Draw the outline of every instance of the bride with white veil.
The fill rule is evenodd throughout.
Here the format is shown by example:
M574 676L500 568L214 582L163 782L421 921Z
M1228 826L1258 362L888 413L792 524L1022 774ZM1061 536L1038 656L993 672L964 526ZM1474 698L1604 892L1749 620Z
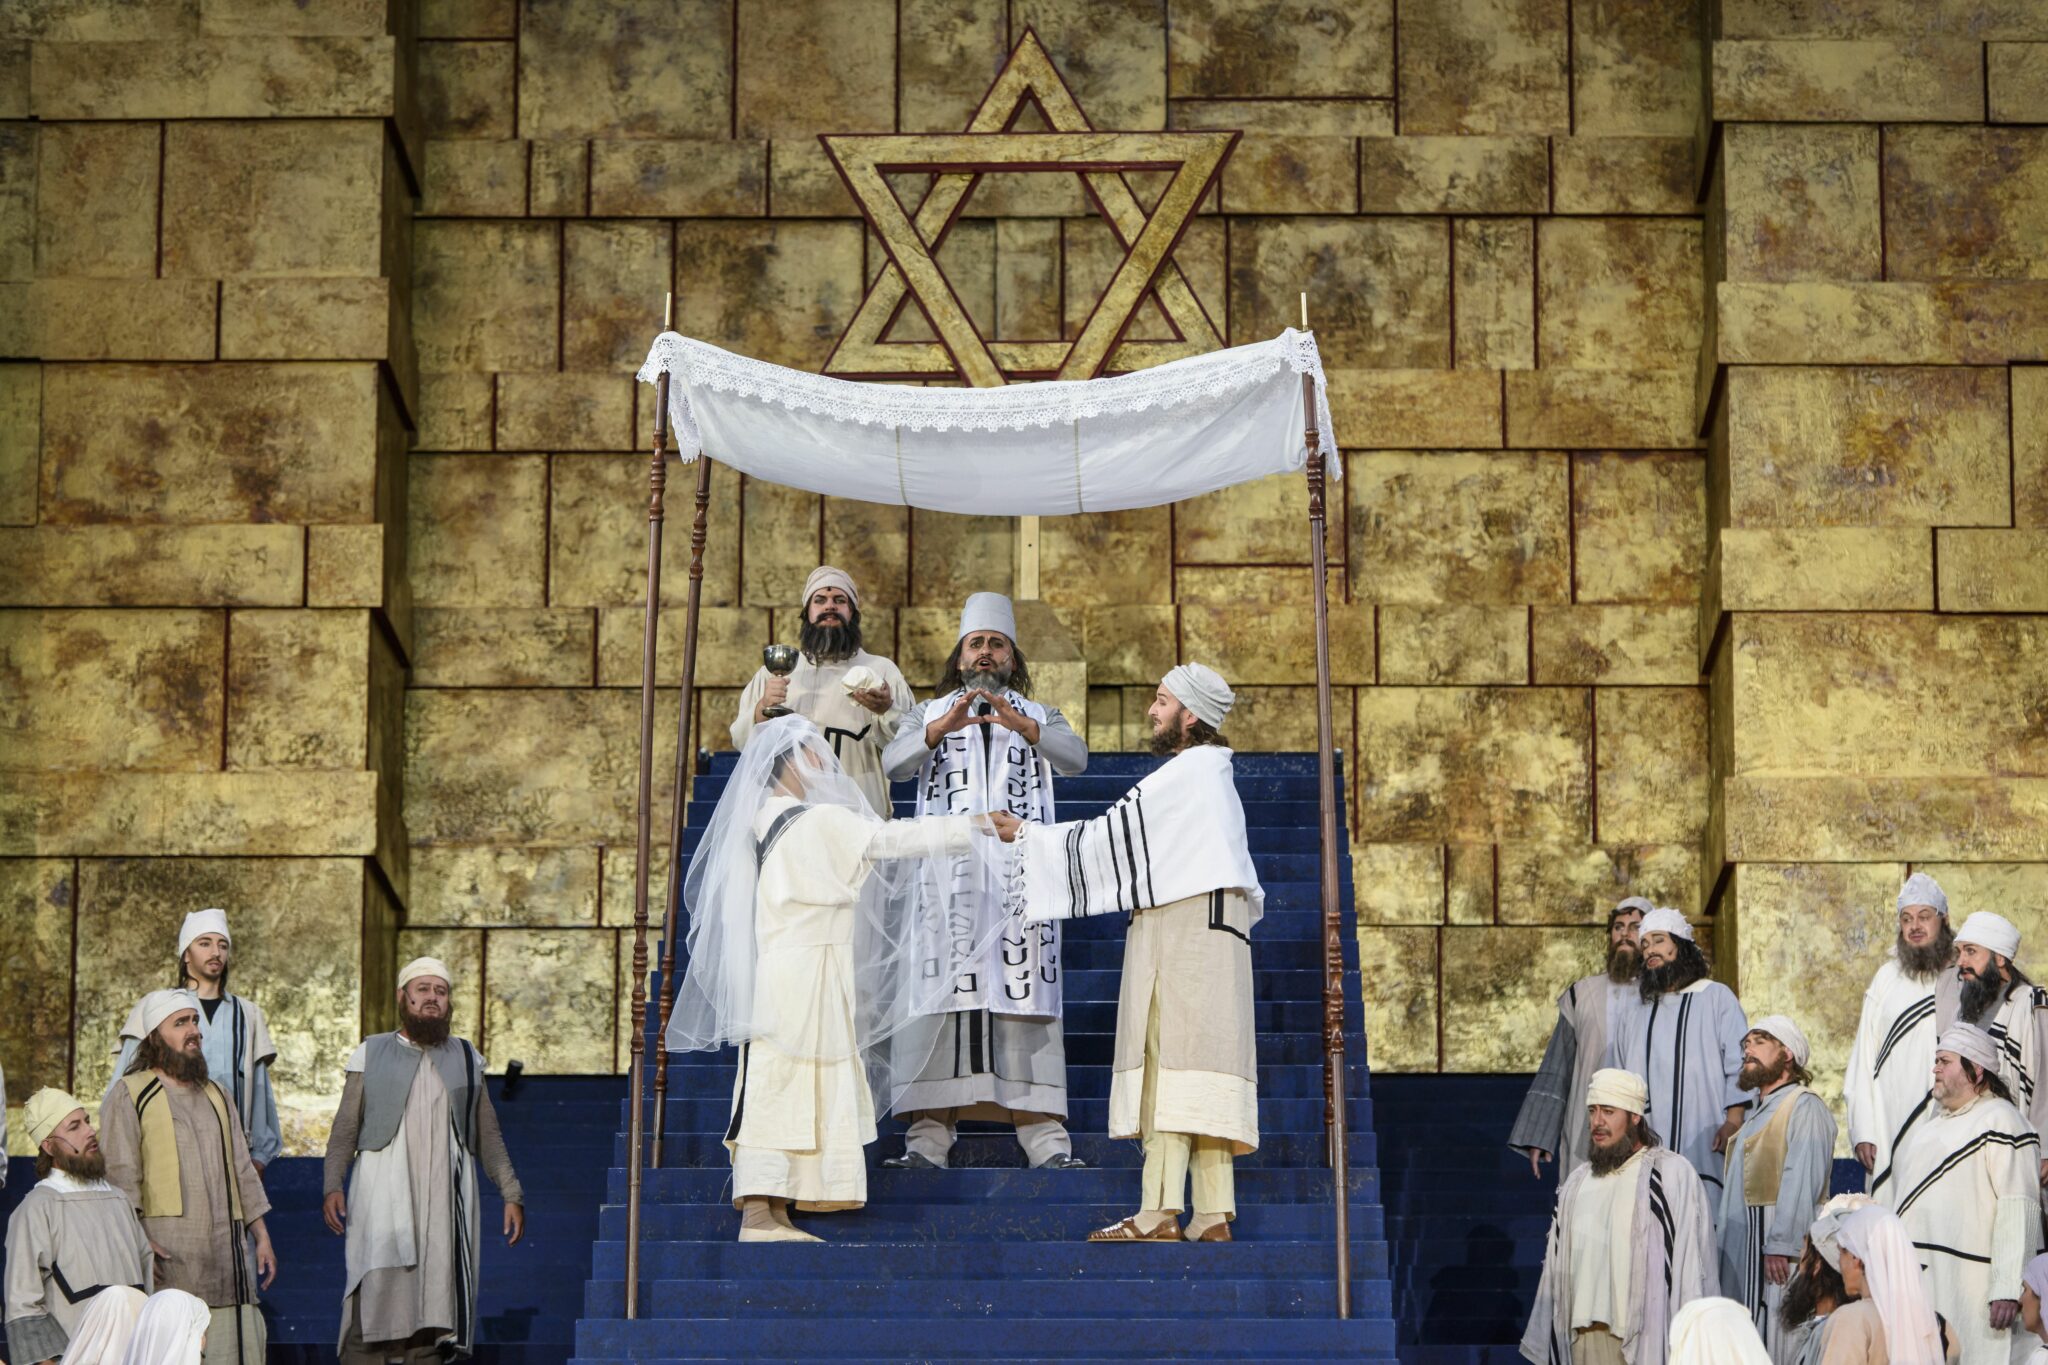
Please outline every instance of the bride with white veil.
M673 1051L741 1049L726 1144L733 1163L733 1201L742 1214L740 1241L818 1240L790 1224L789 1204L814 1212L859 1208L866 1202L865 1146L876 1138L876 1121L925 1064L957 964L978 961L987 944L956 941L940 920L949 863L965 856L1001 862L996 840L1013 841L1020 823L1007 813L890 821L877 816L812 723L795 714L756 727L721 797L685 877L687 967L672 1009L666 1044Z

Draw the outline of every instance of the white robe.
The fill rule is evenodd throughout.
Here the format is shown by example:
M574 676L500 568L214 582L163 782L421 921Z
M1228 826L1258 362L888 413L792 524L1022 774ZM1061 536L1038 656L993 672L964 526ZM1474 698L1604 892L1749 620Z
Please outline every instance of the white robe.
M2048 1078L2043 1078L2043 1067L2048 1065L2048 992L2030 984L2011 991L1980 1025L2002 1044L2001 1078L2013 1095L2015 1106L2029 1119L2038 1135L2048 1126ZM1960 1017L1962 983L1956 968L1950 965L1936 980L1936 1026L1944 1030Z
M1607 1065L1610 1043L1643 1008L1634 982L1615 984L1602 972L1582 979L1567 988L1558 999L1558 1018L1550 1041L1509 1137L1508 1146L1520 1151L1542 1150L1557 1160L1560 1183L1586 1162L1590 1139L1585 1097L1592 1073Z
M830 743L845 773L856 782L873 811L886 821L893 810L882 758L886 746L896 734L905 714L915 706L915 695L893 661L861 649L848 659L820 665L800 656L790 676L785 706L811 720ZM853 701L842 683L846 674L859 665L874 671L893 695L888 711L877 714ZM765 667L757 670L743 691L729 732L736 748L744 748L754 729L754 716L770 677Z
M1749 1096L1737 1085L1747 1024L1741 1005L1726 986L1707 978L1649 1001L1614 1042L1614 1064L1645 1078L1650 1102L1644 1117L1663 1144L1687 1158L1699 1174L1717 1221L1724 1168L1723 1156L1713 1150L1713 1136L1726 1120L1726 1108L1747 1104Z
M1956 1112L1945 1109L1930 1095L1902 1127L1890 1167L1880 1174L1872 1193L1896 1212L1923 1259L1932 1304L1960 1343L1962 1365L2007 1365L2013 1349L2013 1330L1992 1331L1988 1306L1995 1300L2021 1298L2021 1271L2041 1245L2038 1187L2039 1140L2027 1119L2010 1103L1986 1093Z
M1879 966L1864 994L1861 1013L1845 1076L1845 1101L1851 1145L1871 1144L1877 1150L1865 1187L1890 1165L1894 1137L1928 1091L1937 1035L1935 979L1915 980L1901 969L1894 954Z
M1829 1188L1837 1126L1824 1100L1811 1091L1784 1086L1757 1100L1725 1150L1726 1166L1718 1220L1719 1270L1722 1294L1746 1307L1776 1365L1790 1365L1796 1358L1798 1342L1789 1340L1777 1318L1784 1286L1770 1283L1763 1270L1764 1257L1779 1256L1798 1261L1809 1229ZM1749 1205L1744 1190L1748 1152L1744 1145L1758 1139L1788 1101L1794 1105L1785 1135L1785 1154L1775 1203Z

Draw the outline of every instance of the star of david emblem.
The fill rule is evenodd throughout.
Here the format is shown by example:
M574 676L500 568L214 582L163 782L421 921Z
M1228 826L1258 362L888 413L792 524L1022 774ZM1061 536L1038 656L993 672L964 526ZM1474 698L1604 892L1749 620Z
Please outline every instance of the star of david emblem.
M958 377L977 387L999 386L1014 378L1088 379L1106 371L1128 371L1220 348L1225 342L1170 255L1240 135L1234 131L1116 132L1094 130L1033 32L1027 29L962 134L821 135L820 140L889 256L824 367L825 374L866 378ZM1094 308L1072 341L988 341L980 335L934 257L984 173L1022 170L1076 173L1126 253ZM1174 335L1166 340L1125 339L1133 318L1148 299L1156 303ZM920 309L937 341L892 341L884 339L907 305ZM1131 171L1170 171L1166 186L1148 214L1124 175ZM886 176L905 171L932 173L932 182L914 209L905 207ZM1036 104L1052 132L1011 132L1027 105Z

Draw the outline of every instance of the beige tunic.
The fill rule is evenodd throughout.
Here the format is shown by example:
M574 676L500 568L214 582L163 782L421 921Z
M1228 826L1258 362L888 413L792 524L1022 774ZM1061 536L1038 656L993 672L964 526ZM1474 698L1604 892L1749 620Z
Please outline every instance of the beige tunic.
M1570 1324L1575 1330L1603 1323L1617 1335L1625 1320L1630 1296L1631 1257L1628 1253L1635 1214L1637 1190L1644 1166L1644 1150L1638 1150L1616 1171L1606 1176L1592 1175L1581 1184L1567 1215L1570 1220Z
M1236 1156L1255 1151L1259 1143L1255 1026L1250 945L1251 905L1242 891L1221 889L1134 912L1128 933L1120 990L1109 1112L1109 1135L1114 1138L1141 1138L1146 1076L1146 1033L1156 993L1159 1015L1159 1051L1154 1122L1157 1131L1217 1137L1230 1141Z
M28 1192L8 1222L6 1237L5 1323L11 1358L19 1363L59 1356L98 1291L118 1284L151 1291L152 1255L128 1198L105 1181L84 1181L56 1170Z
M856 782L873 811L886 821L892 814L889 785L883 766L884 750L916 703L913 691L893 661L862 650L845 660L819 666L800 656L790 678L786 706L811 720L830 743L845 773ZM846 674L859 665L877 673L893 695L890 709L879 715L853 701L842 684ZM759 668L742 693L730 732L735 747L744 748L754 728L754 716L771 675Z

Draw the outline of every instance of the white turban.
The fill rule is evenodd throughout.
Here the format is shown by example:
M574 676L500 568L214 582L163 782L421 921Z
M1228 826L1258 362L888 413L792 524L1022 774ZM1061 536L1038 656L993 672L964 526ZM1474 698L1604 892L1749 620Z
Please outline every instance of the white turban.
M1630 896L1619 902L1614 909L1616 914L1632 910L1643 915L1648 915L1654 908L1653 904L1648 898L1641 896Z
M189 913L184 917L179 933L177 953L181 959L193 941L202 934L217 934L231 941L225 910L217 908L209 908Z
M151 1034L167 1019L184 1010L199 1011L200 1005L196 994L186 989L172 989L152 992L144 996L132 1010L122 1030L122 1037L145 1038Z
M1828 1265L1839 1274L1840 1268L1840 1250L1838 1238L1841 1221L1850 1214L1877 1202L1868 1195L1859 1193L1845 1193L1831 1198L1822 1207L1820 1214L1811 1225L1808 1234L1817 1252Z
M1862 1263L1866 1283L1865 1298L1875 1304L1884 1330L1889 1360L1940 1363L1944 1358L1935 1313L1925 1287L1918 1254L1896 1214L1883 1205L1871 1205L1843 1218L1838 1233L1839 1244Z
M85 1107L80 1101L68 1093L59 1089L46 1087L32 1094L24 1107L24 1121L32 1145L38 1147L73 1113Z
M1748 1031L1764 1033L1783 1045L1792 1055L1794 1061L1801 1067L1806 1066L1810 1057L1809 1041L1794 1021L1780 1013L1752 1022Z
M853 580L844 570L828 565L820 565L808 577L805 585L802 602L807 605L814 594L822 588L836 587L843 591L857 610L860 605L860 596Z
M1659 932L1690 941L1694 940L1693 930L1683 915L1675 909L1657 906L1646 913L1639 927L1639 934L1645 937L1650 934Z
M1688 1302L1670 1319L1668 1365L1770 1365L1771 1359L1758 1334L1748 1310L1735 1301L1721 1297L1704 1297Z
M2020 935L2016 926L2002 916L1986 911L1975 911L1967 917L1955 934L1955 942L1974 944L2011 961L2016 959L2020 943Z
M211 1320L207 1303L186 1291L165 1288L153 1294L146 1301L136 1321L125 1360L133 1365L201 1365L202 1348Z
M1945 918L1949 916L1949 905L1945 894L1934 878L1923 872L1915 872L1903 884L1897 898L1897 909L1902 912L1912 906L1932 906Z
M2033 1258L2025 1267L2022 1276L2024 1286L2033 1290L2039 1300L2048 1302L2048 1252Z
M1235 694L1220 674L1202 664L1193 662L1177 666L1166 675L1162 684L1168 692L1205 724L1220 730L1235 701Z
M957 639L965 639L969 634L979 631L995 631L1000 633L1014 645L1018 638L1013 604L1007 596L993 592L977 592L968 597L961 614Z
M1634 1073L1617 1068L1604 1068L1594 1072L1588 1081L1587 1106L1604 1106L1623 1110L1640 1116L1647 1109L1648 1093L1646 1082Z
M1938 1036L1936 1052L1949 1052L1976 1065L1987 1074L1996 1074L2001 1070L1998 1044L1988 1032L1974 1025L1958 1021L1952 1024Z
M402 990L413 980L423 977L437 977L452 988L453 978L450 969L440 960L429 957L420 957L410 962L400 970L397 980L397 989Z

